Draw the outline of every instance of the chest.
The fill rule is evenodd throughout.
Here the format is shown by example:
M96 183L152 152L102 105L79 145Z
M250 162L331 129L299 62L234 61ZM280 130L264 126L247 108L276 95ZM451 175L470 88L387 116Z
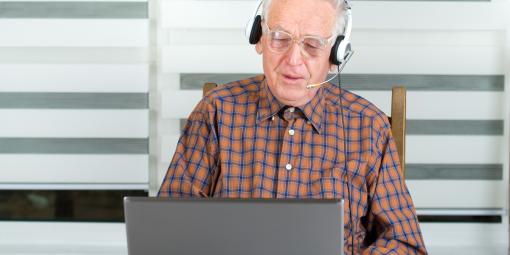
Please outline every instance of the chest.
M347 183L352 180L352 176L363 176L367 173L366 161L369 154L363 151L363 139L356 138L344 140L352 129L342 129L341 122L325 119L319 132L311 122L302 117L286 118L276 115L260 122L253 116L246 115L222 122L218 128L222 174L222 185L227 196L256 197L280 197L333 198L344 197L347 191ZM366 189L361 177L357 187L361 191Z

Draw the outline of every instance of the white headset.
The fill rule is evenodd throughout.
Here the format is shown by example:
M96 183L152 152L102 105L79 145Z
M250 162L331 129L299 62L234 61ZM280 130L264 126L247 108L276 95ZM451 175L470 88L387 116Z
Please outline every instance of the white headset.
M344 32L342 35L338 35L332 48L330 55L330 62L336 65L340 65L348 59L352 53L351 45L350 41L352 28L352 14L350 5L347 0L344 0L344 4L346 5L346 10L345 17L346 22L344 28ZM262 25L261 27L262 18L260 13L263 0L258 0L256 8L253 14L249 20L246 26L245 34L250 44L256 44L260 39L262 35Z

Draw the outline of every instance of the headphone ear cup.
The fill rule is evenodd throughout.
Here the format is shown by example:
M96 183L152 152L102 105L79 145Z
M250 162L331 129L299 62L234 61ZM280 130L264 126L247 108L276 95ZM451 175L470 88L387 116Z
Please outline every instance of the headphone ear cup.
M262 20L261 15L257 15L254 20L252 25L250 34L249 39L249 43L252 44L257 44L260 39L262 35L262 29L261 22Z
M338 35L336 39L334 44L332 47L330 55L330 62L335 65L339 65L341 63L341 59L338 58L338 56L342 56L345 54L338 54L342 52L338 52L340 43L345 39L344 35Z

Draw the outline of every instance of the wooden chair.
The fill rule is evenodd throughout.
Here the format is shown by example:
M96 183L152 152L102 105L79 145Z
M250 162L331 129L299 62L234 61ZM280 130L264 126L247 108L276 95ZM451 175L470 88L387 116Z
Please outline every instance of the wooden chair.
M405 178L405 145L406 123L406 88L401 86L397 86L392 88L392 98L391 113L391 117L388 117L391 124L392 133L396 143L398 155L400 160L402 172L403 177ZM217 83L205 83L203 87L203 95L204 95L213 88L217 87Z

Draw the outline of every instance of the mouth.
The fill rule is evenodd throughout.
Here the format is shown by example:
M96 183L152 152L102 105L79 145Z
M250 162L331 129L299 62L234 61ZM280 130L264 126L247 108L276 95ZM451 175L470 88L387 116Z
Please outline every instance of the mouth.
M302 76L294 74L281 74L284 81L287 83L293 84L300 83L306 79Z

